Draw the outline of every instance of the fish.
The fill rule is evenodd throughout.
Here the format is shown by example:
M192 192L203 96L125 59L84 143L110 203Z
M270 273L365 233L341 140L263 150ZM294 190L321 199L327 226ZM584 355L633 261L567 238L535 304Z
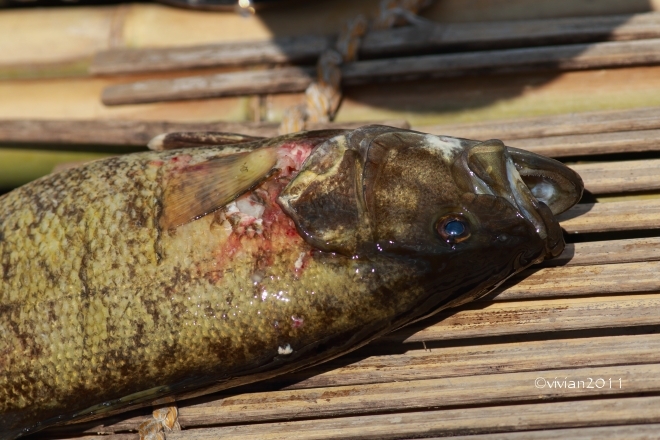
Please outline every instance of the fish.
M176 401L251 383L327 361L362 346L384 334L448 308L480 298L523 269L563 252L564 237L555 216L579 202L584 186L578 174L560 162L492 140L477 141L370 124L354 130L320 130L268 138L219 133L169 133L153 139L150 151L108 158L43 177L0 197L0 440L19 438L53 425L98 418L169 399Z

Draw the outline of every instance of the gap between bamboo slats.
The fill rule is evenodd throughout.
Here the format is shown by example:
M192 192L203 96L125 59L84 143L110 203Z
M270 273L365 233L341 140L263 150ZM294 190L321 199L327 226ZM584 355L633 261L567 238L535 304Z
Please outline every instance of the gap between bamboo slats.
M541 71L560 71L660 64L660 39L554 46L394 58L353 62L342 66L342 82L345 87L377 82L406 81L425 78L447 78L481 74L498 74ZM304 67L287 67L277 69L237 72L221 74L184 77L170 80L147 80L110 86L103 90L102 102L107 105L116 105L255 94L265 94L304 91L311 83L314 77L314 71Z
M424 26L408 26L388 30L367 32L360 45L360 57L374 58L397 54L425 53L442 50L481 49L595 42L600 41L618 41L660 38L660 13L645 14L563 18L540 20L524 20L508 22L454 23L441 24L429 22ZM209 67L240 66L271 63L313 63L323 51L333 45L334 37L315 35L284 37L266 41L253 41L153 49L114 49L97 53L90 67L90 73L104 75L136 73Z

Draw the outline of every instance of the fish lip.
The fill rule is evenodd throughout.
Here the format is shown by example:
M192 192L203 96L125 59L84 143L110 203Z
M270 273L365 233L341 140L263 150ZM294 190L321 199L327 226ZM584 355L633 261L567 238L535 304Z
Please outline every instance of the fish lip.
M530 152L506 147L501 141L492 140L476 144L462 154L462 158L471 180L471 190L478 194L488 194L504 198L516 209L520 216L529 222L545 245L545 251L532 262L540 261L547 257L559 255L564 247L563 234L555 215L574 205L581 197L583 185L580 176L561 163ZM535 196L520 172L538 176L549 176L561 182L553 187L552 208Z
M546 201L539 199L548 205L554 215L561 214L579 202L582 197L584 189L584 184L580 176L573 170L559 161L521 149L510 147L506 148L523 181L528 180L527 186L530 186L529 179L537 178L544 179L546 184L553 186L554 194L560 196L553 199ZM531 187L529 191L534 191Z

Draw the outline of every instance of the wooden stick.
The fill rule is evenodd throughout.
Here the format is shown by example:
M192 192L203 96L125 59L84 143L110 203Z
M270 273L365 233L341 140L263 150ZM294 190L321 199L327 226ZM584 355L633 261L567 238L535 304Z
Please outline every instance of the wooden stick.
M660 189L660 159L654 159L652 160L626 161L571 165L571 168L581 176L585 185L585 189L594 194L621 193L639 191L648 191ZM660 148L660 139L658 145Z
M558 216L562 227L567 233L579 233L625 231L633 230L654 229L660 229L660 199L652 199L648 200L636 200L632 201L586 204L579 204Z
M72 144L144 146L154 137L162 133L194 131L216 131L266 137L278 136L278 123L227 122L222 121L203 123L185 123L165 121L109 120L10 120L0 120L0 143L59 143ZM373 123L405 128L411 128L405 120L386 120L388 121L366 122L323 123L310 124L310 129L342 128L350 129Z
M477 123L470 123L415 127L416 130L439 135L448 135L472 139L481 139L485 140L495 138L510 141L517 139L573 135L586 135L600 133L627 132L631 131L660 129L660 108L651 107L622 110L589 112L550 116L492 121Z
M557 136L542 138L516 139L506 141L507 145L524 149L540 154L552 157L576 157L592 155L629 153L638 152L660 151L660 129L653 130L629 131L610 133L579 134L575 135Z
M660 403L660 396L608 399L584 400L576 401L526 404L401 413L291 422L284 422L202 429L186 432L168 433L168 440L208 440L220 438L250 440L254 439L269 440L283 440L291 438L291 433L295 431L297 439L345 438L360 439L385 439L440 435L464 432L479 433L521 431L537 429L647 423L659 423L660 417L657 408Z
M529 269L516 277L502 287L497 295L491 299L498 301L558 297L610 294L617 294L651 292L660 291L660 281L658 277L660 270L660 261L647 262L623 263L586 266L566 266L536 269ZM610 246L616 246L616 242L610 242Z
M660 14L656 13L645 14L581 17L506 22L456 23L439 24L430 22L427 26L410 26L380 31L369 32L364 38L360 47L360 57L372 58L400 54L408 55L451 49L484 49L595 42L600 41L619 41L656 38L660 38ZM334 38L326 36L308 35L306 36L278 38L273 40L238 42L194 46L151 49L114 49L97 53L90 67L90 73L106 75L240 65L314 62L323 50L330 47Z
M404 81L425 78L445 78L479 74L511 73L550 70L560 71L656 64L660 63L660 39L557 46L439 55L434 55L353 62L342 67L342 83L347 86L378 82ZM107 105L129 104L250 94L262 94L304 91L312 81L313 73L310 69L290 67L265 71L251 71L187 77L170 80L148 80L111 86L103 90L102 102Z
M515 440L564 440L569 439L592 440L619 440L623 439L632 440L643 440L654 437L660 430L660 424L641 424L637 425L608 426L583 428L553 429L549 429L540 431L510 432L506 434L506 439ZM503 438L502 434L481 434L483 435L455 436L436 438L426 439L428 440L500 440Z
M384 355L359 359L347 366L345 358L342 362L332 362L268 381L270 385L293 383L282 389L290 390L372 384L386 384L390 382L419 381L431 379L454 378L470 376L543 370L623 365L651 364L660 362L660 335L647 334L626 336L505 343L482 346L437 347L430 351L420 350L409 350L404 354ZM95 422L49 430L49 432L106 433L115 433L134 429L143 419L143 415L129 418L105 420L102 424ZM197 408L215 408L224 401L219 395L216 399L200 398L181 403L179 407L187 407L186 411L193 411ZM266 396L265 402L272 401L267 394L258 392L257 396ZM191 420L187 418L186 422L190 428Z
M212 75L184 77L175 79L149 80L111 86L105 88L102 93L102 102L106 105L115 105L204 98L256 94L296 92L304 91L311 83L314 77L314 70L310 68L294 67L276 69L227 73Z
M507 335L560 331L653 325L660 325L660 294L655 294L613 297L528 300L516 302L500 301L474 303L455 312L443 312L432 320L437 321L429 326L429 322L408 327L384 337L386 340L407 342L438 341L471 338L487 336L492 337Z
M625 42L612 42L487 51L455 54L424 56L365 61L348 64L342 70L344 85L357 85L381 81L385 82L417 79L422 78L441 78L458 77L466 75L514 73L536 71L560 71L656 64L660 62L660 38Z
M301 418L320 418L350 416L407 410L475 405L485 406L507 404L524 401L542 402L563 398L610 396L627 393L660 391L660 364L629 366L615 366L553 370L547 369L523 372L466 376L459 381L449 378L432 379L390 383L340 386L329 389L310 389L247 394L229 397L200 405L180 406L179 419L183 426L207 426L212 419L215 424L241 423L268 420L293 420ZM550 388L542 381L543 388L535 386L535 382L539 377L548 382L570 380L586 381L581 389ZM611 388L608 379L604 379L607 386L588 388L589 378L614 378Z
M567 244L565 250L559 257L545 261L542 265L546 267L557 266L576 266L649 261L656 261L660 260L660 237L649 237L651 238L629 239L610 241L599 241Z
M242 66L258 64L299 63L314 63L323 50L330 47L335 38L328 36L309 35L296 37L283 37L265 41L246 41L185 47L160 48L156 49L115 49L96 53L89 70L91 74L106 75L149 72L223 66Z
M405 354L381 355L363 358L356 358L354 362L348 363L351 358L333 362L271 380L275 383L288 384L284 389L314 388L426 379L469 376L474 375L589 366L628 365L658 363L660 343L659 335L645 334L587 338L498 343L485 345L469 345L447 346L435 343L430 351L421 349L421 344L407 344ZM392 342L385 340L378 340L373 343L373 348L384 347ZM412 350L412 346L418 346L420 350ZM189 404L201 403L196 399Z
M560 439L573 438L570 434L585 434L579 439L623 439L638 440L653 438L660 426L654 406L660 402L658 397L617 398L566 402L531 403L497 407L482 407L409 412L369 416L345 417L337 419L270 423L187 430L167 434L167 440L248 439L285 440L291 438L291 432L296 432L296 439L333 439L337 438L374 439L422 437L433 440L428 436L437 435L451 439L500 439L504 438L523 439ZM136 434L116 434L111 436L95 435L74 438L76 440L134 440ZM446 437L460 432L481 433L464 437ZM500 433L491 435L486 433ZM260 436L259 429L263 430Z

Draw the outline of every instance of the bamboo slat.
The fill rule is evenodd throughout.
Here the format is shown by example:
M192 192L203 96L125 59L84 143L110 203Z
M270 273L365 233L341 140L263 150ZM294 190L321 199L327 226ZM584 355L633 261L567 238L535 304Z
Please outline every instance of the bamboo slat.
M587 112L573 115L526 119L498 123L482 123L432 127L414 127L416 130L481 140L496 138L503 139L511 146L525 149L552 157L577 156L611 153L651 151L660 151L660 107L604 112ZM157 134L175 131L224 131L259 136L276 136L278 124L266 122L259 123L218 121L214 122L172 122L164 120L108 119L81 120L0 119L0 143L53 143L142 146ZM383 121L340 122L334 125L310 124L310 130L336 126L349 128L375 123L407 128L408 124L401 120L387 120Z
M627 393L660 391L660 364L630 366L613 366L577 369L546 370L510 373L479 375L462 377L460 381L450 378L419 380L381 384L356 385L335 387L331 390L321 389L289 390L233 396L206 404L183 406L179 409L179 420L183 427L206 425L210 419L219 424L262 421L293 420L304 418L322 418L407 410L475 405L499 405L525 401L539 402L561 398L614 396ZM588 378L604 378L606 385L599 389L592 382L593 389L539 388L534 386L535 380L540 377L552 382L556 377L560 382L566 378L589 382ZM610 389L610 377L613 381Z
M453 313L444 313L437 318L443 320L424 328L416 326L385 336L385 340L403 342L441 341L472 338L485 336L492 337L511 335L560 331L655 325L660 325L660 294L648 294L644 295L613 297L529 300L517 302L500 301L476 303Z
M211 122L186 122L131 120L21 120L0 119L0 143L50 143L104 145L144 146L155 136L164 133L182 131L215 131L267 137L278 136L278 123L236 122L221 121ZM346 128L356 128L370 122L344 122L342 123L311 123L309 129ZM372 121L371 123L380 124L403 128L411 128L405 120Z
M660 416L656 409L660 403L660 397L634 397L575 401L526 404L402 413L291 422L286 422L201 429L188 432L169 433L166 440L202 440L222 438L226 439L239 438L244 440L259 439L267 440L290 439L293 432L300 439L354 438L359 439L386 439L468 433L521 431L548 428L577 427L645 423L658 423Z
M527 440L562 440L569 439L592 440L647 440L653 438L660 430L660 424L649 424L643 425L608 426L586 428L558 429L550 429L541 431L509 432L505 435L499 434L490 434L442 437L443 440L501 440L505 439L518 440L524 439ZM438 437L426 439L429 440L440 440Z
M526 138L551 138L556 136L577 135L585 135L603 133L624 132L660 129L660 108L654 107L636 108L621 110L598 111L549 116L483 122L415 127L421 131L441 135L449 135L471 139L488 139L495 138L509 141Z
M179 408L179 422L186 428L208 425L210 420L218 424L299 419L312 417L320 418L406 410L474 405L497 405L525 401L540 402L570 397L600 397L639 392L643 390L654 391L660 389L660 365L656 364L629 366L615 366L533 371L467 376L460 379L445 378L334 387L330 390L318 389L290 390L239 395L195 405L184 405ZM580 380L582 388L567 389L563 388L535 387L535 381L540 377L549 381ZM123 424L123 429L136 427L137 418ZM593 384L600 378L605 381L605 386L598 387Z
M660 261L646 261L635 263L624 263L588 266L564 266L548 268L532 269L519 276L493 299L499 300L525 299L551 297L565 297L587 295L642 292L655 292L660 291ZM611 246L616 246L616 242L611 242Z
M660 130L625 131L612 133L601 133L546 137L547 138L516 139L507 141L507 145L525 149L544 155L552 157L574 157L605 154L613 154L660 151Z
M577 243L570 243L566 244L565 250L559 257L544 261L541 265L547 267L555 266L592 265L618 263L625 263L660 260L660 237L649 237L651 238L631 239L625 239L613 241L600 241Z
M455 23L440 24L431 22L426 26L408 26L389 30L369 32L362 40L360 47L360 57L381 57L393 54L410 54L452 49L482 49L498 47L518 47L538 45L579 43L601 41L617 41L660 38L660 13L647 13L632 15L620 15L505 22ZM312 62L333 43L333 38L319 35L308 35L297 37L284 37L266 41L247 41L199 46L150 49L116 49L97 53L90 67L90 73L104 75L187 69L205 67L232 66L266 63L291 63Z
M579 204L558 216L564 230L570 234L579 233L606 232L651 229L660 229L660 199L650 199L619 202L587 204Z
M612 42L499 50L453 54L434 55L353 62L342 67L342 83L347 86L378 82L404 81L423 78L448 78L487 73L492 74L551 70L555 71L576 70L660 64L660 38L634 41ZM185 77L171 80L148 80L111 86L103 90L102 103L109 105L129 104L250 94L261 94L305 91L314 76L307 69L290 67L265 71L243 72Z
M571 168L581 176L585 185L585 189L593 194L616 193L622 193L638 191L648 191L655 190L660 188L660 159L653 159L651 160L627 161L571 165Z
M458 377L552 370L552 378L557 374L555 370L650 364L657 364L660 357L660 335L642 335L571 339L556 341L530 341L519 343L502 343L485 346L435 347L429 350L409 350L404 354L371 356L363 359L357 358L347 366L346 361L334 362L270 381L276 384L283 383L286 390L314 389L318 392L324 389L334 391L336 386L379 384L407 381L426 381L430 379L453 379L454 384ZM143 415L125 418L116 418L102 424L88 423L84 433L116 433L135 429L144 419ZM192 415L198 410L216 409L225 401L226 395L214 398L199 398L180 404ZM266 396L264 403L269 402L268 393L258 393L258 396ZM297 401L297 393L290 393L291 400ZM238 398L248 398L255 402L250 396L242 393ZM71 427L56 429L61 433ZM194 425L189 418L187 426Z

